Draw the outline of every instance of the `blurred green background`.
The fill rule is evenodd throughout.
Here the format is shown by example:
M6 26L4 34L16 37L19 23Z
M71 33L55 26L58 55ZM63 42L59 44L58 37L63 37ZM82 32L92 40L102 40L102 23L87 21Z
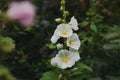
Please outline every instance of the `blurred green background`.
M79 51L81 56L81 60L79 62L83 63L90 67L90 68L94 70L92 72L86 71L80 74L77 74L71 77L69 80L120 80L120 0L67 0L66 7L70 14L67 18L68 22L72 16L76 17L79 23L79 27L80 29L76 32L78 33L82 43ZM54 49L54 45L51 44L50 39L58 23L55 22L55 18L62 17L62 14L59 9L60 9L60 0L29 0L37 6L36 25L32 27L24 28L20 26L22 25L16 24L3 22L2 18L0 18L0 35L4 36L5 37L7 36L12 38L15 42L16 46L15 50L13 52L9 53L0 52L0 64L5 66L9 68L11 74L17 78L17 80L50 80L48 79L39 79L44 75L42 74L50 70L54 70L54 68L51 68L49 61L56 53L56 49ZM0 8L1 12L2 12L6 11L10 2L16 0L0 0ZM2 79L1 78L1 73L0 74L0 80L4 80ZM2 28L5 26L5 29ZM7 80L11 80L9 79L4 79ZM16 1L20 1L22 0L18 0ZM1 68L0 71L1 72Z

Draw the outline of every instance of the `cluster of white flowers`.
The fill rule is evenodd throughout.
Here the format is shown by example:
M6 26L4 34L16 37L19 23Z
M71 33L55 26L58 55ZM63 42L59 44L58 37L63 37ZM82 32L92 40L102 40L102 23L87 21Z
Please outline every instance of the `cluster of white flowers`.
M51 39L51 42L55 44L58 40L58 39L62 37L66 39L65 44L66 42L67 47L69 47L69 50L65 49L63 44L58 43L57 45L57 49L58 49L60 50L56 56L52 58L51 63L53 66L56 66L62 69L64 69L72 67L80 58L79 52L78 51L80 47L81 44L79 38L77 34L72 31L75 30L75 31L79 29L78 27L78 23L76 19L73 17L72 17L70 22L68 23L63 23L59 24L54 32L54 33Z

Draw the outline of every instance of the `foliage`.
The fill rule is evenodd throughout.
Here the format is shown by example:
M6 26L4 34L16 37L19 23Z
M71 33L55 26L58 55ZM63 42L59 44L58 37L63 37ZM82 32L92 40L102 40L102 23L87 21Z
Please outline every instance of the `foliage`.
M8 69L0 65L0 80L15 80L15 79L11 74Z
M120 79L119 74L120 76L120 58L119 60L120 54L120 8L119 10L120 4L119 6L120 2L119 0L110 0L112 1L106 0L67 0L66 4L66 8L69 12L69 16L65 16L59 10L60 10L60 0L29 0L37 6L37 12L35 25L32 27L25 27L17 23L7 21L5 17L7 16L3 17L4 16L10 2L16 0L1 0L0 3L0 46L4 47L3 42L2 42L4 38L5 43L10 43L12 46L9 53L0 50L0 64L5 66L8 67L11 72L4 70L7 71L3 74L10 76L10 78L12 73L17 79L18 80L118 80ZM77 62L77 64L71 68L64 70L51 66L50 61L53 56L57 54L57 49L56 45L52 44L51 45L50 39L55 29L58 24L54 20L59 17L62 16L66 17L66 21L68 22L73 15L76 17L79 23L79 30L75 32L77 32L81 41L81 46L79 51L81 58L81 60ZM1 77L1 73L4 69L0 67L0 79ZM10 80L14 80L14 77L13 79ZM15 50L14 48L15 45Z

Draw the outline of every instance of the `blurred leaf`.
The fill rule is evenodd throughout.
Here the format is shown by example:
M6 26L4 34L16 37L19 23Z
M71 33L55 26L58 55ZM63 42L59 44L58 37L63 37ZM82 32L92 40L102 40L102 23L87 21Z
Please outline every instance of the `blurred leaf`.
M82 73L84 74L77 75L70 78L69 80L86 80L92 76L89 74Z
M103 47L103 48L108 50L115 49L120 49L120 44L110 43L106 43L108 44L104 44Z
M51 49L55 49L56 47L56 45L51 43L49 44L47 44L45 45Z
M22 64L25 62L25 59L22 59L18 60L19 63Z
M97 33L97 29L96 25L92 25L94 24L90 25L90 29L94 31L96 33Z
M108 30L108 33L105 34L104 37L106 41L109 41L103 45L103 48L109 50L113 49L111 50L116 49L120 49L120 27L116 26L112 27L111 26Z
M0 80L16 80L15 77L12 76L9 70L5 67L0 65Z
M48 71L48 72L43 73L43 77L39 80L58 80L58 78L59 74L56 72L52 71Z
M78 70L82 71L83 70L93 71L90 67L85 64L81 63L77 63L75 67L79 69Z
M87 79L89 80L102 80L102 78L98 77L94 77L92 78Z
M120 27L117 26L111 27L107 30L109 32L105 34L104 38L108 40L113 39L120 38Z
M120 80L120 77L116 76L117 77L113 76L107 76L107 79L110 80Z
M81 27L82 25L83 27L88 25L90 23L87 21L85 21L81 23Z
M18 31L21 29L19 27L15 25L14 28L17 32Z
M25 28L24 31L32 31L33 29L33 28L28 26L28 27Z

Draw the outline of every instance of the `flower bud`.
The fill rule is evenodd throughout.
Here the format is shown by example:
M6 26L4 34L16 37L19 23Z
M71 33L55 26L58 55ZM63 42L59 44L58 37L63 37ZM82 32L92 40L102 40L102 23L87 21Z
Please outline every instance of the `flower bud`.
M62 0L61 3L63 6L66 2L66 0Z
M65 11L65 15L69 15L69 12L67 11Z
M55 21L58 22L62 22L62 19L60 18L56 18Z
M63 48L63 44L58 43L57 45L57 49L62 49Z
M64 9L62 5L60 8L60 11L64 11L62 10Z
M61 79L63 76L63 74L60 74L58 78L60 79L58 80L62 80Z

